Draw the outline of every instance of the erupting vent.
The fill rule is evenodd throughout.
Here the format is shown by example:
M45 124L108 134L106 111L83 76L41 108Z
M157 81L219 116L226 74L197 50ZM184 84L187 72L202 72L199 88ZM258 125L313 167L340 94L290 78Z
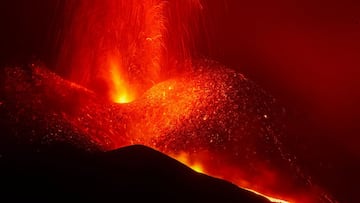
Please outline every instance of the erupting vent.
M57 66L57 71L61 77L34 63L28 71L17 67L5 70L5 99L0 104L8 109L14 117L8 118L16 123L28 124L24 121L31 120L33 136L29 140L43 142L65 141L90 150L110 150L134 144L143 144L158 150L176 159L197 171L225 179L251 191L272 196L280 199L267 197L273 202L316 202L327 199L297 167L293 157L286 153L283 146L282 121L285 111L272 97L243 75L210 60L194 58L192 50L201 22L201 11L204 7L199 0L164 1L160 0L115 0L97 1L79 0L66 2L64 6L66 15Z
M4 72L5 92L1 107L7 111L9 123L15 126L8 126L17 134L25 134L17 131L23 129L32 129L29 137L25 139L31 142L40 143L67 142L88 150L111 150L135 144L143 144L158 150L176 159L197 171L227 180L251 191L294 202L315 202L326 198L301 172L290 155L284 152L281 140L285 138L279 131L284 112L274 99L242 75L210 61L203 61L194 66L195 70L155 85L134 101L127 104L116 104L103 99L96 93L74 83L65 80L42 67L34 65L28 70L21 68L9 68ZM285 201L268 197L275 202L287 202Z

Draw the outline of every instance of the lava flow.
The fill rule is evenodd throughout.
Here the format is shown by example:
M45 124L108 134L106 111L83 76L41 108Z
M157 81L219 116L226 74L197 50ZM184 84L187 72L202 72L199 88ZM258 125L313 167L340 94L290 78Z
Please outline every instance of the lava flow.
M21 122L26 126L29 119L35 136L28 140L43 142L64 141L89 149L110 150L133 144L143 144L158 150L184 163L195 170L224 179L249 190L278 198L267 198L275 202L329 202L323 192L304 175L296 164L293 157L284 151L282 141L285 136L280 132L285 111L276 100L243 75L210 60L194 60L191 52L192 42L191 20L199 21L203 7L199 0L172 1L154 0L120 0L92 1L83 0L79 1L66 1L65 8L67 14L63 31L63 41L60 47L57 70L66 80L35 64L28 71L18 68L8 69L5 74L5 94L3 107L16 116L8 118L17 124Z

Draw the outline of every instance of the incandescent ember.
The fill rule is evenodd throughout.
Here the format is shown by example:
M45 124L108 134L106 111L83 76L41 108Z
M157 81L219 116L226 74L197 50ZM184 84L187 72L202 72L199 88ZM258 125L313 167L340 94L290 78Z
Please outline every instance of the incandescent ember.
M326 201L315 185L298 169L293 157L284 151L282 141L288 139L281 132L285 110L267 93L241 74L211 61L200 61L193 65L193 70L156 84L133 102L125 104L114 104L85 88L63 79L40 65L31 65L27 67L6 68L2 73L0 113L8 131L20 142L42 144L57 142L65 142L90 151L99 150L106 151L133 144L143 144L158 150L208 174L225 179L242 187L288 200L302 202L311 202ZM23 135L22 131L31 131L30 137L16 137L16 135Z

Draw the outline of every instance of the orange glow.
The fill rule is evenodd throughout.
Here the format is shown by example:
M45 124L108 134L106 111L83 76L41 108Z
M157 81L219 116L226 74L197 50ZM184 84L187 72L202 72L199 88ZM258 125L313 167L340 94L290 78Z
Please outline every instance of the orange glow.
M240 187L257 193L274 202L297 202L293 200L307 193L296 189L293 184L282 178L286 175L280 174L280 170L261 163L261 158L256 157L252 160L256 173L249 170L247 165L243 165L237 162L238 158L235 157L236 151L227 151L219 153L209 148L213 147L218 148L215 143L207 138L207 132L202 129L197 127L204 125L209 130L209 124L213 125L218 122L226 122L228 114L225 112L217 112L218 105L210 106L208 102L212 105L212 101L220 102L224 91L215 86L208 86L214 84L213 77L218 79L218 75L214 76L210 74L197 75L191 73L179 78L172 79L156 84L131 104L132 108L141 110L133 112L131 120L127 126L129 134L133 135L133 144L142 144L156 149L166 154L191 168L195 171L226 180ZM184 125L194 126L191 130L172 138L172 132L179 130ZM182 146L175 146L167 145L173 139L178 139L189 144L179 143ZM228 143L228 148L231 145L245 145L248 143ZM210 110L211 114L198 115ZM236 158L236 160L226 161L230 157ZM210 150L199 150L205 147ZM308 202L301 198L300 202ZM288 188L283 189L285 185L289 185ZM218 82L223 85L223 80ZM285 190L277 193L278 190Z
M109 81L110 96L112 100L116 103L128 103L134 100L134 96L130 90L130 89L128 85L120 71L119 63L115 60L111 60L109 65L110 69L108 78L112 78Z
M63 40L61 44L57 61L57 68L60 73L72 81L93 90L101 96L108 96L113 101L117 103L127 103L133 100L139 95L155 83L160 81L160 71L164 66L167 47L164 43L164 39L166 31L165 23L164 10L166 9L167 1L159 0L114 0L94 1L80 0L75 2L71 1L64 1L67 16L65 18Z
M287 201L271 197L260 193L254 190L246 188L242 188L244 189L254 193L262 196L268 199L269 201L277 203L289 203L291 202Z
M170 155L171 157L184 164L193 170L199 173L202 173L210 176L217 177L216 175L212 175L212 174L205 170L204 166L201 161L202 160L195 160L188 154L184 152L179 153L181 154L174 155ZM273 196L266 195L258 191L244 187L244 185L248 185L249 184L244 181L237 181L233 183L244 189L266 198L267 199L271 202L280 203L290 203L290 201L272 197ZM231 181L232 179L229 180L229 177L227 181ZM225 168L226 170L226 166L222 166ZM231 170L227 172L231 173ZM224 179L220 177L219 177L217 178ZM233 176L236 177L236 174ZM201 155L204 156L204 155L205 154Z
M193 161L189 155L184 152L176 156L172 156L173 158L186 165L193 170L199 173L202 173L210 176L217 177L217 176L210 173L205 170L204 166L201 161ZM296 201L290 201L278 198L272 197L271 195L267 195L256 190L244 187L246 185L252 184L245 182L247 181L236 180L238 181L232 182L241 188L266 198L267 199L271 202L280 203L290 203L290 202L294 203ZM231 182L233 178L227 178L229 179L224 179ZM218 177L218 178L223 179L225 178Z
M199 150L198 148L213 146L218 147L210 140L205 139L207 132L199 131L196 126L202 125L206 126L210 123L214 123L221 122L228 115L217 111L217 106L208 107L209 103L204 101L222 101L216 94L223 95L222 90L208 85L213 85L212 74L196 75L190 73L189 76L185 75L180 78L170 79L155 85L133 103L134 108L140 108L141 112L135 112L128 127L130 133L134 138L136 144L141 144L149 146L158 150L170 156L191 168L195 171L226 180L231 182L242 188L248 188L275 202L287 202L280 199L290 199L285 197L284 193L276 195L276 191L287 181L281 180L281 176L268 166L258 163L262 160L253 160L256 170L256 174L247 170L240 164L223 160L224 156L228 156L233 157L236 152L232 151L226 155L218 155L211 150ZM181 146L166 146L167 139L182 139L187 140L186 136L191 136L196 139L189 138L188 144L178 151L176 149ZM193 130L185 133L178 137L172 138L169 135L183 125L195 126ZM209 110L212 114L204 114L200 116L198 114ZM218 82L222 85L222 80ZM160 148L156 143L160 143ZM240 145L244 143L236 143ZM192 121L187 124L187 121Z
M198 162L196 161L192 161L187 153L183 152L177 155L172 156L173 158L182 163L186 165L190 168L199 173L205 173L204 170L203 166Z
M70 3L69 10L76 10L60 52L59 63L60 68L69 67L71 80L92 90L98 95L107 97L113 102L131 104L117 107L128 114L119 122L109 122L107 127L104 121L99 128L104 128L111 140L120 140L105 150L123 147L124 143L141 144L154 148L176 159L196 171L224 179L265 197L274 202L288 202L268 196L273 196L305 202L296 198L306 193L302 184L298 189L296 184L285 178L292 175L281 173L287 170L277 166L277 157L282 157L283 153L276 150L280 148L276 131L268 122L272 117L267 111L272 104L263 98L269 98L256 89L242 76L223 67L213 70L215 65L204 64L204 69L194 74L195 67L190 50L195 43L193 37L197 30L190 26L192 21L198 22L199 12L203 8L200 0L169 1L157 0L121 0L93 1L79 0L79 5ZM278 154L269 154L264 147L264 138L268 138L266 148L269 144ZM208 153L198 154L203 148ZM250 149L244 152L243 146ZM255 99L252 95L260 95ZM94 137L99 136L95 132Z
M169 152L167 154L190 168L195 171L201 173L217 178L225 180L234 184L241 188L254 193L261 196L265 198L271 202L280 203L294 203L298 202L305 203L315 203L315 197L308 193L310 191L294 193L290 195L282 194L280 195L272 190L271 188L267 188L261 187L261 183L262 184L266 185L267 179L263 177L263 179L252 182L247 181L249 176L243 173L240 168L234 168L230 167L225 162L222 166L217 166L211 163L211 154L207 153L202 153L195 155L188 154L184 152L177 155L173 155ZM281 184L287 181L277 179L275 184ZM270 173L270 171L266 171L264 172Z

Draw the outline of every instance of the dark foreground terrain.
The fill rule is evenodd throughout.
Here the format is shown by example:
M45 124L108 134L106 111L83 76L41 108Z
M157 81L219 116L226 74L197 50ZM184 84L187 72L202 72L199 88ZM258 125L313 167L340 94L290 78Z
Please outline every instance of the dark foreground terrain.
M0 202L7 202L132 202L136 201L157 202L257 202L268 202L265 199L242 189L230 183L195 172L186 166L163 154L150 148L140 145L131 146L108 152L85 152L66 145L33 146L21 146L17 149L2 151L0 162L1 166L1 181Z

